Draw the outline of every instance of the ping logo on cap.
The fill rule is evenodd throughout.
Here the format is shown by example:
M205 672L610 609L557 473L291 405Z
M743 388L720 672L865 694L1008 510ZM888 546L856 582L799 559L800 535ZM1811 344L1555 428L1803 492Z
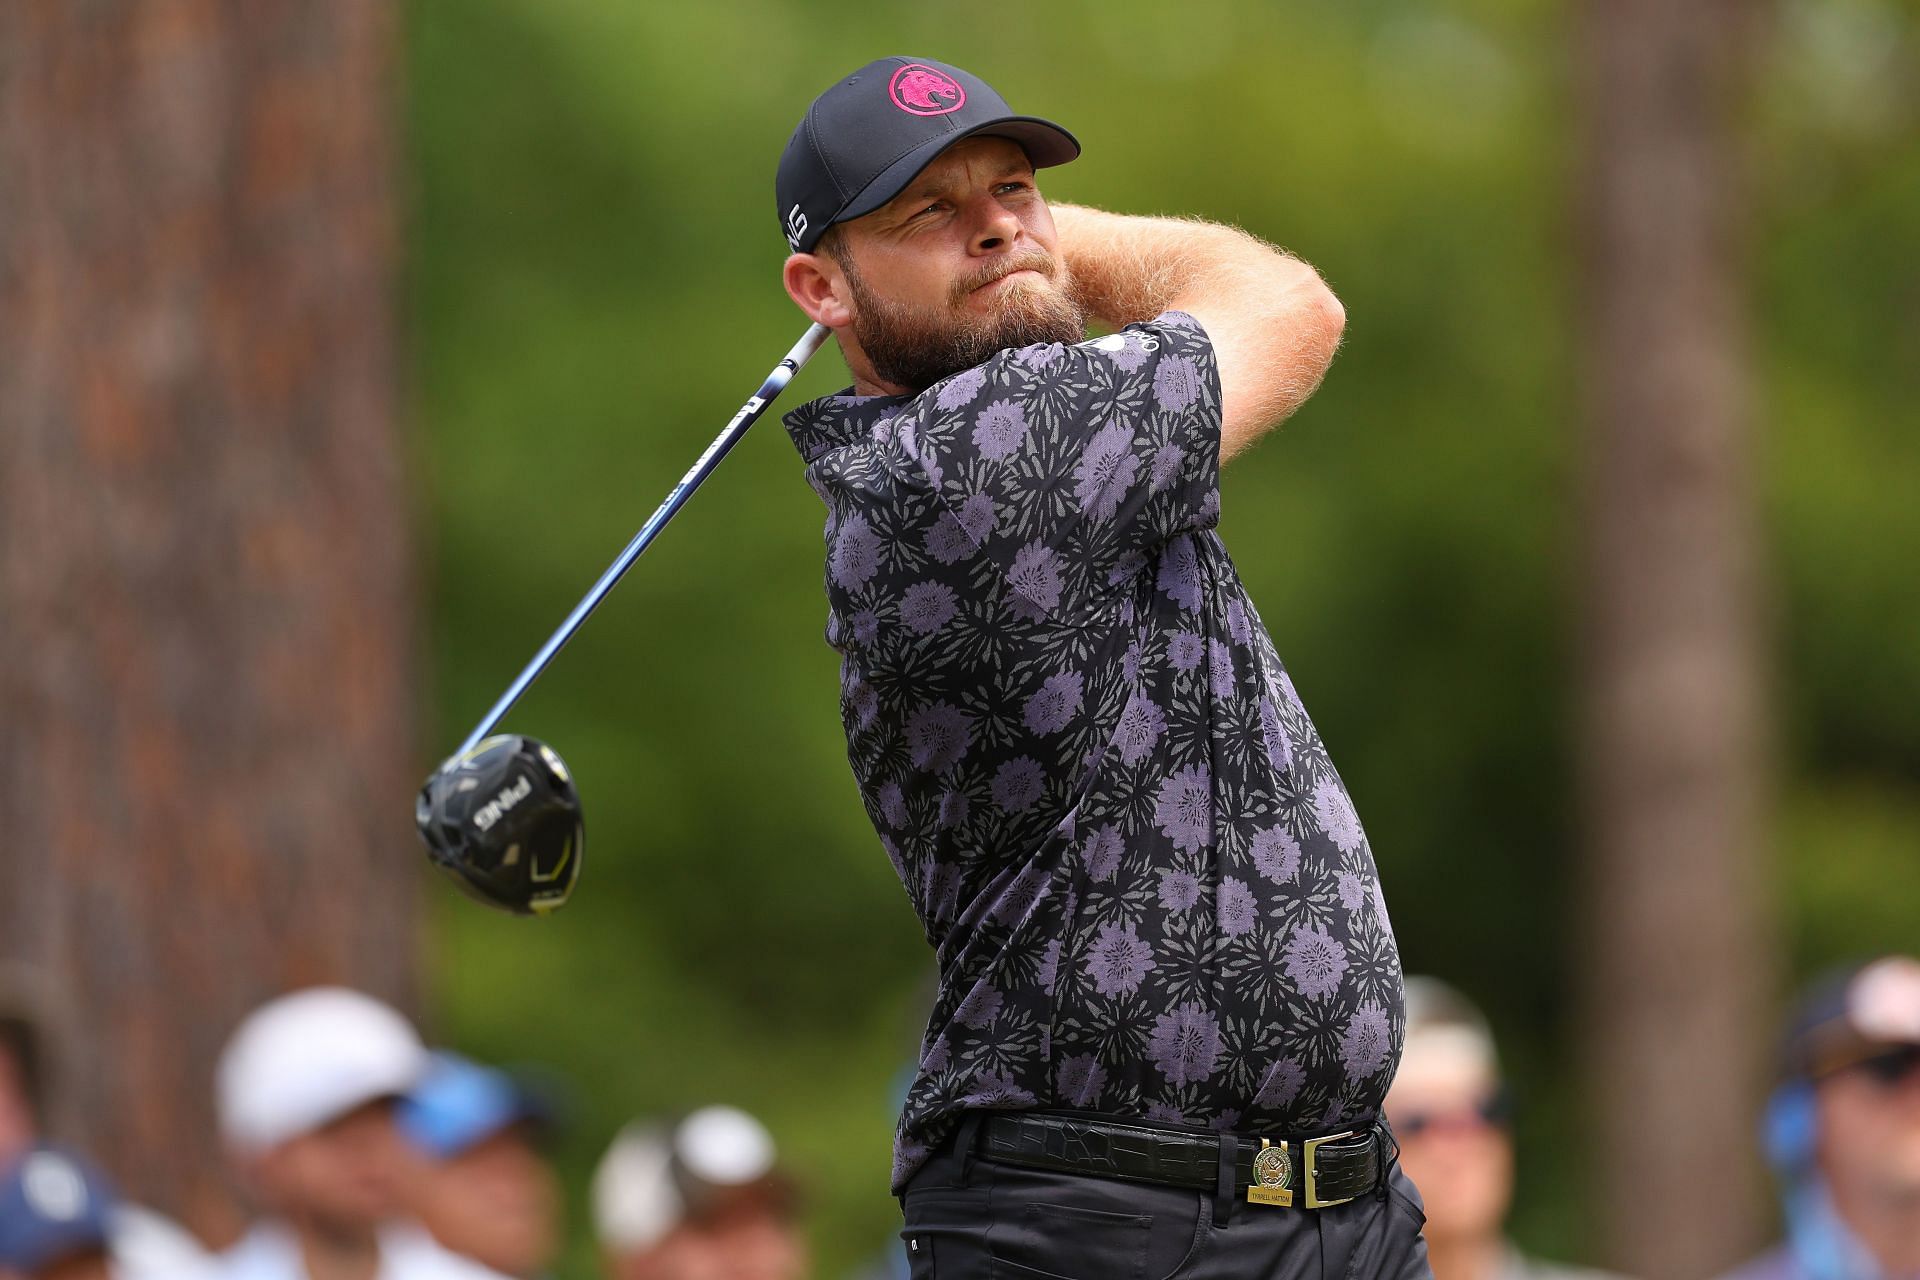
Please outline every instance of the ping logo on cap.
M889 97L900 110L921 116L939 116L958 110L966 101L965 89L946 73L920 63L911 63L900 66L889 81Z

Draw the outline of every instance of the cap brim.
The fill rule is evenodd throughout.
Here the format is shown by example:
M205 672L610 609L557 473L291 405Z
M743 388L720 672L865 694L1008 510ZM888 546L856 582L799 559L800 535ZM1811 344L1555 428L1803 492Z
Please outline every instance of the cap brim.
M438 1159L452 1159L504 1133L522 1128L529 1140L538 1143L552 1132L555 1116L545 1101L515 1085L510 1092L449 1100L445 1105L424 1104L418 1099L404 1099L396 1119L403 1134L417 1147Z
M1057 166L1074 160L1082 151L1073 135L1058 125L1038 117L1008 116L979 124L963 131L934 138L911 150L887 167L833 216L829 225L846 222L874 211L891 201L936 157L960 141L977 136L1005 137L1021 145L1035 169Z
M1905 1048L1920 1048L1920 1042L1905 1036L1889 1038L1864 1034L1850 1026L1844 1026L1835 1034L1830 1034L1815 1041L1808 1056L1806 1068L1808 1075L1817 1080L1865 1062L1881 1054Z
M59 1229L20 1247L15 1257L0 1257L0 1264L29 1276L50 1268L55 1264L84 1256L110 1253L111 1242L104 1222L91 1219L82 1224L64 1225Z

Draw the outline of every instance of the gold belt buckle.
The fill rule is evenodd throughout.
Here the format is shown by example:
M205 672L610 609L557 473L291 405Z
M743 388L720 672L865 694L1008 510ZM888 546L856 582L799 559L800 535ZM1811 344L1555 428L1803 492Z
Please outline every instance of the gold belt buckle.
M1294 1178L1295 1170L1289 1143L1282 1141L1276 1144L1263 1137L1253 1162L1254 1183L1247 1188L1246 1196L1248 1203L1292 1207L1295 1202ZM1325 1143L1356 1138L1359 1131L1348 1131L1307 1140L1301 1146L1299 1165L1303 1207L1311 1209L1324 1208L1346 1203L1355 1198L1321 1199L1317 1193L1317 1152Z
M1319 1147L1326 1143L1359 1137L1358 1131L1347 1131L1308 1140L1303 1145L1305 1207L1314 1209L1330 1207L1348 1202L1355 1198L1351 1196L1330 1200L1319 1199L1316 1192L1317 1154Z

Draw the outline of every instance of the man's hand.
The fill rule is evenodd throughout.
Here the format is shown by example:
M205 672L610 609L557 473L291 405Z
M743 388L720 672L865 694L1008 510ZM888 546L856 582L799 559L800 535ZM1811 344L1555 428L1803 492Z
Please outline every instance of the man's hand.
M1310 266L1234 228L1202 221L1117 215L1089 208L1056 203L1051 206L1061 251L1073 274L1075 293L1090 315L1113 328L1146 320L1168 309L1187 311L1203 324L1215 348L1222 387L1223 415L1221 458L1223 463L1294 412L1317 389L1337 349L1345 320L1343 307Z

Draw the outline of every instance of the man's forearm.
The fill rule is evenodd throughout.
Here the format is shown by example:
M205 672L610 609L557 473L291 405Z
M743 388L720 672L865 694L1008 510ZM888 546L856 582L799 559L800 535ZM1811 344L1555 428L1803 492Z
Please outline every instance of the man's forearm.
M1052 205L1061 251L1073 275L1075 294L1090 315L1112 328L1143 321L1171 308L1193 311L1208 327L1221 363L1223 398L1223 457L1231 457L1299 407L1316 390L1337 348L1344 323L1344 310L1309 265L1235 228L1194 220L1120 215L1078 206Z
M1266 247L1234 228L1197 220L1116 214L1086 207L1055 203L1051 207L1062 251L1071 270L1077 297L1090 316L1113 328L1150 319L1212 276L1231 270L1234 261Z

